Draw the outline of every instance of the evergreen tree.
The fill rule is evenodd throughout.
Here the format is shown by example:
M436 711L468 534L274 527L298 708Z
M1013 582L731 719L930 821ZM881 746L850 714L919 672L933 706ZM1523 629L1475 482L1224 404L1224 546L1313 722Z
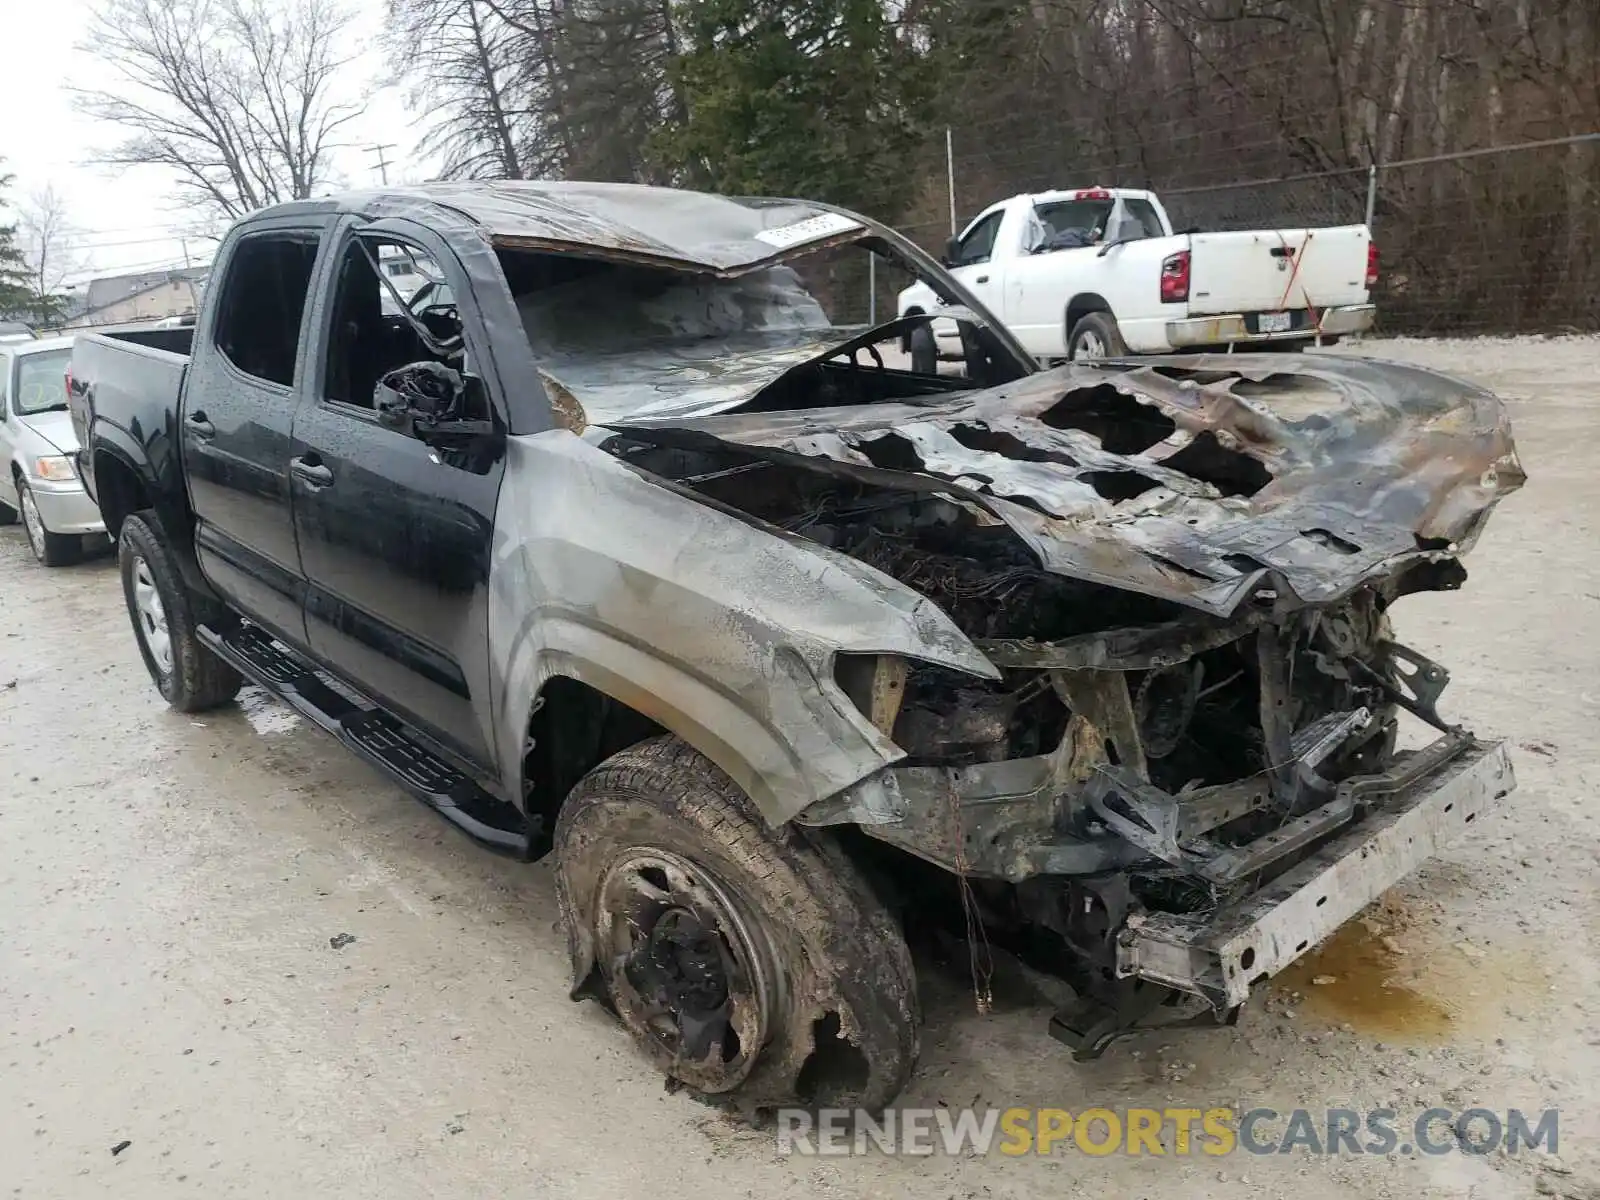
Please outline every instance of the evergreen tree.
M922 117L932 99L933 81L920 56L900 41L880 0L685 0L679 12L688 45L672 67L684 110L681 122L662 131L659 144L664 157L686 168L692 182L729 194L787 195L826 200L892 220L904 211L916 183L911 165L926 135Z
M16 227L14 223L0 224L0 319L12 320L35 319L35 297L29 284L30 274L24 254L16 242ZM0 175L0 213L5 210L5 194L13 180L10 175Z

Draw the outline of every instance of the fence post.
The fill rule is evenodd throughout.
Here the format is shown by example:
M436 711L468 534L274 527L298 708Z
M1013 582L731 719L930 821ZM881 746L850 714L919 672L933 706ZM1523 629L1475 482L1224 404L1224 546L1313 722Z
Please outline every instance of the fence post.
M948 199L950 226L950 236L954 237L957 232L957 217L953 157L953 137L951 128L947 126L946 134Z
M1365 221L1370 233L1374 218L1377 186L1377 179L1378 165L1374 162L1369 167L1369 173L1365 215Z

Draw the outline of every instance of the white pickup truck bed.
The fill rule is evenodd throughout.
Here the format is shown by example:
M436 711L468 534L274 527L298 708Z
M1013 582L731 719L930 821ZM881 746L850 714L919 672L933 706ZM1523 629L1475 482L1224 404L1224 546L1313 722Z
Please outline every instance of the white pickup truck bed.
M953 272L1039 359L1156 353L1272 342L1309 343L1371 328L1375 310L1368 299L1378 264L1367 226L1177 234L1153 192L1095 188L1011 197L983 211L947 249ZM936 340L907 338L912 355L957 352L960 338L953 321L934 322ZM939 301L921 284L900 293L898 315L935 312Z

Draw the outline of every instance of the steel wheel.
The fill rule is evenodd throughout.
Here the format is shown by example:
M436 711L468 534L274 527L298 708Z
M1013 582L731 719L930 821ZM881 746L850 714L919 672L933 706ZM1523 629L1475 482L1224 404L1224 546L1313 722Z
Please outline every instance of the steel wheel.
M729 1092L748 1076L770 1032L776 976L766 938L741 914L725 888L714 876L679 855L660 848L634 848L621 853L602 877L595 914L595 940L618 1014L671 1075L708 1094Z
M1098 333L1091 331L1086 331L1079 336L1073 358L1079 360L1088 361L1107 357L1108 353L1105 343Z
M36 502L30 490L24 487L20 489L19 503L28 540L36 558L43 562L45 558L46 539L48 535L38 510Z
M135 556L133 565L134 585L134 606L139 624L139 632L158 668L165 675L170 675L173 667L172 643L166 611L148 563L142 556Z

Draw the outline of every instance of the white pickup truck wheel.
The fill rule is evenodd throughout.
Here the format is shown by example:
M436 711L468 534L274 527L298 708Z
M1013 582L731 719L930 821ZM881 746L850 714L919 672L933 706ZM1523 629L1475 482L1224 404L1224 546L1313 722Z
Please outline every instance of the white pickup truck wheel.
M1092 312L1080 319L1072 329L1068 344L1068 357L1073 360L1090 361L1103 358L1125 356L1129 350L1123 339L1114 316L1108 312Z
M931 375L938 373L938 348L935 335L930 324L923 324L912 330L909 339L909 345L912 371L918 374Z

